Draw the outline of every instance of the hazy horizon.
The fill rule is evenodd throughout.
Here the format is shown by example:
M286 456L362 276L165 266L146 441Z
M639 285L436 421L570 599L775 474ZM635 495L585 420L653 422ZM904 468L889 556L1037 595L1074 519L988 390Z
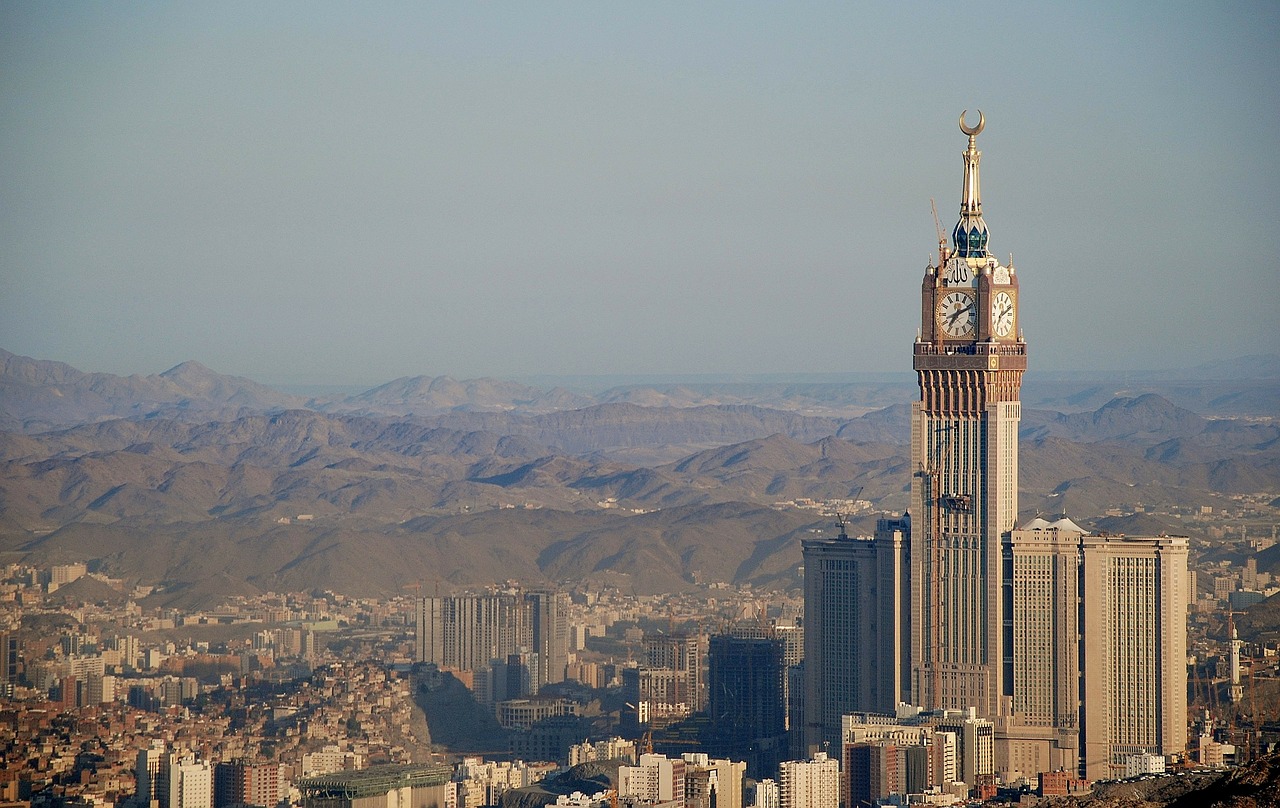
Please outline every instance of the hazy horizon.
M909 373L924 262L937 250L930 198L948 234L957 218L964 140L955 123L962 109L984 111L982 192L992 251L1018 268L1032 372L1163 369L1280 351L1272 258L1280 249L1280 110L1271 100L1280 81L1280 6L1086 3L1054 8L1011 3L858 7L841 4L456 5L56 5L14 2L0 7L0 347L90 371L155 374L186 360L272 385L371 385L414 374L494 378Z

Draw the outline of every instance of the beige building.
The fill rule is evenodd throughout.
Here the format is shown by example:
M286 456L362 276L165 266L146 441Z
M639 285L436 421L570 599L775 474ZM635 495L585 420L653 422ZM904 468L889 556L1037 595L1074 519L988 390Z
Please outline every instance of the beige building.
M1188 541L1185 537L1135 537L1092 535L1081 539L1082 560L1083 700L1083 770L1089 779L1123 777L1127 757L1139 754L1169 755L1183 751L1187 740L1186 604Z
M620 766L618 770L618 797L635 797L647 803L659 803L678 800L682 805L686 798L686 762L682 759L673 759L654 754L642 754L636 766Z
M1002 538L1015 526L1018 509L1018 428L1021 415L1020 383L1027 364L1027 347L1020 330L1019 280L1012 265L1002 265L988 246L989 232L982 213L976 138L985 125L980 113L977 126L968 126L962 114L959 127L969 140L963 158L962 202L950 244L940 241L938 261L925 269L921 293L921 327L912 352L921 398L912 404L910 581L911 612L910 645L912 702L928 710L976 708L979 715L992 718L1000 712L1006 688Z
M1086 531L1065 517L1052 522L1038 518L1011 532L1006 549L1006 563L1010 578L1011 604L1006 641L1010 649L1012 693L1005 714L997 718L996 770L1008 781L1023 775L1031 779L1040 772L1077 769L1079 754L1080 704L1080 621L1079 598L1080 540Z
M838 808L840 801L840 769L838 760L818 751L810 761L786 761L781 764L779 770L780 808Z
M742 808L743 781L746 769L746 762L710 758L706 753L685 753L681 756L685 764L686 789L685 796L685 808Z

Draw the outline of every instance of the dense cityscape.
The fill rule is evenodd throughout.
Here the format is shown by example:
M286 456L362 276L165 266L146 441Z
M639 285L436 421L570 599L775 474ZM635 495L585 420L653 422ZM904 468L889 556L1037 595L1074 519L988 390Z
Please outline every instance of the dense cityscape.
M810 512L824 522L799 539L804 586L789 589L694 579L682 593L644 594L619 582L495 580L486 587L419 580L394 598L353 597L327 588L230 596L211 606L190 607L159 583L112 578L100 557L50 564L8 563L0 578L0 808L482 808L857 808L913 804L1033 803L1155 782L1175 782L1185 795L1275 755L1280 744L1280 634L1266 616L1280 585L1259 563L1276 546L1277 492L1237 494L1227 507L1179 505L1157 514L1186 530L1128 534L1083 528L1101 516L1158 515L1139 503L1107 513L1046 513L1028 518L1019 506L1021 383L1034 354L1024 333L1019 269L993 252L980 189L978 140L987 118L960 113L965 142L959 218L948 235L942 228L920 285L919 328L909 354L920 392L909 411L910 467L893 470L910 500L905 513L882 510L855 490L843 499L780 498L773 510ZM622 520L651 511L607 497L595 505ZM314 522L312 515L280 516L263 508L274 529ZM849 529L854 513L877 527L865 536Z
M562 641L555 680L534 691L532 638L512 635L511 653L469 671L424 663L415 619L425 599L409 596L392 601L351 599L332 593L293 593L232 600L213 610L143 609L136 604L147 594L73 564L48 569L12 566L3 572L5 698L0 725L5 803L55 806L136 804L148 786L139 783L140 759L156 765L168 754L208 774L209 798L180 805L301 804L308 778L393 765L423 764L450 785L441 805L495 805L505 790L526 788L592 760L635 762L651 743L656 759L700 755L738 763L717 773L742 791L744 804L771 805L808 767L778 768L779 761L814 761L812 755L796 756L788 732L801 709L793 695L803 600L715 585L688 596L635 596L616 591L562 591L553 598ZM1233 696L1232 644L1224 633L1228 610L1279 591L1271 580L1248 574L1252 564L1198 566L1198 597L1191 612L1192 728L1188 745L1169 761L1170 772L1222 767L1264 752L1277 742L1277 647L1273 642L1241 648L1242 690ZM1088 788L1082 779L1050 774L986 789L1051 793ZM755 677L757 706L736 703L733 712L700 710L749 672ZM920 738L963 729L968 716L895 728L894 739ZM675 643L696 648L697 667L683 671L649 663ZM468 598L513 606L529 593L510 584ZM1219 543L1222 550L1248 558L1270 545L1270 538ZM849 737L869 738L886 724L848 721ZM608 802L610 786L599 783L579 804ZM967 776L995 775L973 762ZM968 797L968 782L947 792ZM763 722L742 736L747 718Z
M830 808L915 803L939 805L1088 794L1100 783L1193 776L1258 759L1280 742L1277 644L1239 639L1234 615L1280 591L1255 558L1275 544L1275 535L1257 536L1275 502L1271 494L1240 498L1231 512L1203 508L1173 515L1202 537L1090 533L1064 514L1017 523L1019 387L1028 351L1017 320L1018 274L991 256L979 192L978 124L959 123L967 138L960 221L924 274L922 327L913 352L922 395L912 410L911 512L880 514L873 537L849 536L845 515L872 507L863 500L777 502L775 509L814 508L831 522L803 540L803 593L702 582L692 593L644 596L612 586L533 586L511 580L478 590L371 599L320 591L233 597L208 610L140 606L163 592L108 577L81 561L43 568L14 564L4 570L0 669L4 804L47 807L85 805L160 808L411 806L418 808L633 805L660 808Z

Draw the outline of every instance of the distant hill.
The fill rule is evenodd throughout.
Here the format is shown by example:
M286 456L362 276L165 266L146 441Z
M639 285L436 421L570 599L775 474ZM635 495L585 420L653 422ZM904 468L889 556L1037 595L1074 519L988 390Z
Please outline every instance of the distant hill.
M600 405L631 405L646 409L753 408L822 419L848 420L877 411L901 412L918 395L911 374L848 374L843 381L739 381L631 384L591 391L560 386L539 387L495 379L458 380L445 376L407 376L352 395L308 398L286 394L247 379L219 374L195 362L186 362L157 375L124 377L103 373L85 373L65 363L22 357L0 349L0 429L31 433L113 418L155 417L226 420L239 415L303 408L325 413L396 417L478 413L537 416L581 410ZM1274 418L1280 410L1280 355L1262 355L1203 365L1181 371L1096 374L1028 374L1023 387L1024 407L1068 413L1094 410L1116 398L1140 398L1149 392L1203 416L1251 416ZM859 440L885 441L885 437L857 436ZM646 462L653 457L637 453L635 457Z
M265 411L303 405L302 399L283 394L247 379L217 374L196 362L185 362L158 375L122 377L103 373L84 373L64 363L25 357L0 350L0 428L13 431L37 432L64 426L113 418L142 417L173 410L199 411L228 417L243 411Z
M412 584L467 585L510 578L550 581L600 578L645 591L665 591L711 580L793 588L798 584L799 539L831 521L810 511L769 507L790 500L861 499L873 504L853 522L856 532L871 533L877 514L899 514L908 507L910 408L894 379L855 389L822 384L626 387L589 395L488 380L408 378L335 402L300 401L189 362L153 377L117 377L4 354L0 403L10 428L0 432L0 551L35 564L85 560L112 577L165 585L163 597L192 603L222 593L322 586L355 594L391 594ZM1280 490L1280 419L1210 418L1150 392L1069 413L1024 407L1019 460L1022 515L1065 512L1083 524L1120 533L1179 532L1180 525L1144 511L1224 505L1234 495ZM744 402L752 398L805 405L780 410ZM860 414L831 414L878 400L890 403ZM405 416L402 406L442 412ZM637 399L689 405L640 406Z

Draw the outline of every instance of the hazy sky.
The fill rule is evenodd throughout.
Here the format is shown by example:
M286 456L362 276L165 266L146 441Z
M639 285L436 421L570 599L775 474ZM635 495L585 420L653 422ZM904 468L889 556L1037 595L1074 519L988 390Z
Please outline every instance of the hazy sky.
M923 267L936 246L931 196L949 233L958 213L964 140L955 123L961 109L983 109L983 205L994 253L1015 256L1033 369L1171 367L1280 349L1280 3L1106 2L1092 3L600 3L0 3L0 349L113 373L156 373L186 359L270 383L375 383L404 375L751 373L909 370Z

